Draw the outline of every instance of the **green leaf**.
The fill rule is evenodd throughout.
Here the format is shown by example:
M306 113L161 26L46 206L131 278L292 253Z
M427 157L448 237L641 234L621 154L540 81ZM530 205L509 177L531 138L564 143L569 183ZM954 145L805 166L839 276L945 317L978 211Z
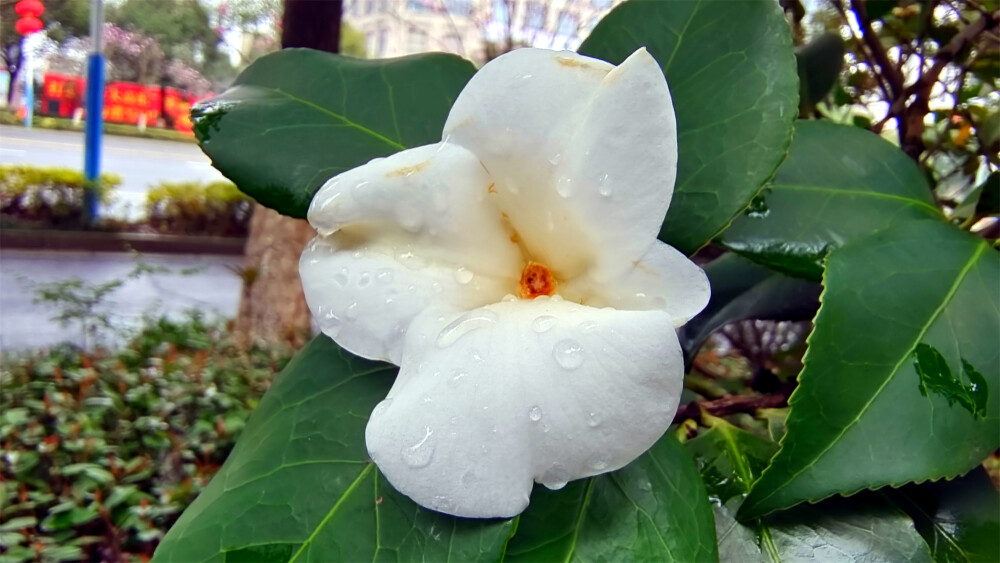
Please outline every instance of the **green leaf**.
M772 175L788 149L798 104L796 68L788 26L777 2L732 2L721 0L648 1L633 1L622 3L601 20L579 49L580 53L618 64L638 48L645 47L660 62L668 81L677 118L679 153L677 180L674 196L659 238L689 254L719 234Z
M913 161L893 145L870 132L853 127L818 121L799 121L788 159L780 167L774 179L762 192L762 200L758 206L736 220L720 237L726 247L762 264L797 277L819 280L822 274L822 264L829 250L892 225L929 217L940 217L924 177Z
M795 50L800 86L800 107L811 108L825 97L837 82L842 69L845 49L844 42L838 33L825 33L807 45L800 47Z
M684 444L697 458L713 504L721 562L818 560L823 561L929 561L927 549L909 517L877 493L849 499L831 499L814 506L802 506L776 516L756 520L744 526L734 518L743 497L778 447L774 443L734 427L723 420L711 417L709 430Z
M740 508L740 519L749 519L805 501L815 501L837 493L850 494L863 489L959 475L974 467L1000 445L1000 348L1000 255L984 241L941 221L928 220L899 225L833 251L828 260L822 299L797 389L790 399L791 408L781 449ZM937 393L921 394L923 384L911 358L920 343L938 349L954 374L967 362L986 377L982 384L991 389L982 419Z
M536 486L529 508L518 518L517 533L507 547L505 561L713 561L718 559L710 505L696 466L669 431L649 452L619 471L571 483L561 491L551 491Z
M980 418L984 417L988 398L988 386L983 376L968 361L962 360L963 368L969 380L968 385L953 375L944 356L937 350L931 346L922 343L917 345L914 353L916 370L920 378L920 390L922 395L926 397L928 392L937 393L946 398L949 405L957 403L967 410L975 417Z
M681 329L681 344L685 354L685 360L689 364L707 338L714 332L726 324L744 319L775 320L807 320L812 318L818 307L818 300L821 288L820 284L793 278L774 272L733 253L728 253L713 261L704 268L711 284L712 294L708 306Z
M279 376L250 419L239 442L221 470L167 534L154 555L157 561L350 561L383 559L460 561L497 560L513 529L512 521L460 519L425 510L393 490L370 461L364 443L364 428L371 410L386 394L398 369L390 365L359 359L348 354L323 335L304 348Z
M453 101L475 71L473 64L452 54L434 53L384 60L363 60L305 49L288 49L262 57L245 70L227 91L192 108L192 118L201 147L220 171L261 204L293 217L305 217L314 192L331 176L403 149L439 141L444 123Z
M994 563L1000 560L1000 495L983 468L978 468L969 474L953 481L943 481L909 486L888 492L888 496L911 515L918 529L931 548L935 561L977 561Z

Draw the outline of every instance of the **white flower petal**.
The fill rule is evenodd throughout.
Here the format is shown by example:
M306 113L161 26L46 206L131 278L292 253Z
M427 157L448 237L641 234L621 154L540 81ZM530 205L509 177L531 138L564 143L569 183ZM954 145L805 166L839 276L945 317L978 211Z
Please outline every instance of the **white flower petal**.
M572 480L618 469L643 453L663 434L675 413L682 385L683 362L671 319L663 311L621 311L591 308L568 302L543 298L496 303L467 313L442 314L430 308L416 319L408 331L400 374L386 400L375 408L365 433L369 453L394 487L425 507L464 517L510 517L525 509L534 480L555 489Z
M497 300L506 293L515 292L523 263L519 247L511 241L499 212L486 199L491 181L476 158L460 147L443 144L412 149L372 162L329 180L314 198L309 214L310 223L322 234L302 253L300 272L307 301L322 330L350 352L368 358L400 362L403 335L411 320L431 302L471 309Z
M654 241L639 260L635 261L627 272L608 280L597 281L592 277L581 277L568 283L561 289L567 298L592 306L631 310L659 309L667 312L673 320L675 326L681 326L704 309L708 303L711 292L710 284L704 271L682 253L665 243Z
M673 192L677 157L676 126L669 89L657 62L642 48L617 67L572 53L522 48L492 61L476 74L456 101L444 130L446 138L475 152L496 181L498 206L505 211L532 258L551 267L564 280L589 272L607 278L622 274L639 257L659 231Z

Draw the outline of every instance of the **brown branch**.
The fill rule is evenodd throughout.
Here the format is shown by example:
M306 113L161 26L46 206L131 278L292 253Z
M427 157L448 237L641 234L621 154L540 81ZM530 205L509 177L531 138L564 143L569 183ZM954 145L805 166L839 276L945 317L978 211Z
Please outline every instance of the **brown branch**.
M895 99L904 91L904 77L895 64L890 60L886 51L873 27L870 19L867 14L864 0L851 0L850 4L862 33L862 39L882 73L888 83L890 95L890 99Z
M693 401L683 405L679 408L672 422L678 423L688 419L699 419L703 411L714 416L723 416L736 413L747 412L751 413L762 408L777 408L786 406L789 394L784 391L765 395L732 395L709 401Z

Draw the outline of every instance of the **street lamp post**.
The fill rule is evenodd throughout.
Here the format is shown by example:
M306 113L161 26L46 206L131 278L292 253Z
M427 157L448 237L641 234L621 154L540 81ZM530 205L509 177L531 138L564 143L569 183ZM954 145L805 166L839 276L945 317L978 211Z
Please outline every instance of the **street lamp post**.
M86 113L84 170L87 187L85 191L85 208L88 222L92 223L98 217L98 204L99 200L97 187L99 182L101 165L101 147L103 123L104 83L105 60L103 52L104 0L92 0L90 18L90 32L92 47L88 60L88 68L86 96Z

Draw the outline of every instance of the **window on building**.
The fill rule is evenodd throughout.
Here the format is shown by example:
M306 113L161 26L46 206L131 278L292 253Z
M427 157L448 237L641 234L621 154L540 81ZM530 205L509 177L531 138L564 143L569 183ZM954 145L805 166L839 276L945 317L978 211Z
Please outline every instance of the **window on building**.
M495 21L503 23L508 21L509 17L508 6L506 0L493 0L493 18Z
M571 36L575 35L578 29L578 21L576 16L566 11L565 11L560 14L556 34L559 36Z
M388 44L389 30L384 28L379 30L375 54L378 57L383 57L387 55Z
M432 0L407 0L406 5L407 10L414 12L420 13L429 12L433 11Z
M539 2L529 2L526 7L526 12L524 24L525 28L532 29L541 29L545 26L546 6Z
M473 5L471 0L445 0L444 6L450 14L457 16L470 16L473 12Z
M409 29L407 36L407 53L419 53L427 50L428 46L428 33L419 29Z

